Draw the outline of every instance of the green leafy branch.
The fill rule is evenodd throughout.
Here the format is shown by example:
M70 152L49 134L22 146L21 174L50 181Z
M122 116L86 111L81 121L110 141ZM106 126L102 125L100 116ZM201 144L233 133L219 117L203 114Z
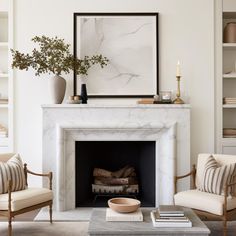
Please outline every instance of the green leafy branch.
M34 48L31 55L22 53L17 50L10 49L13 57L12 68L16 68L22 70L27 70L31 67L36 71L34 75L38 76L45 73L52 73L60 76L63 71L67 75L71 70L76 72L77 75L87 75L90 68L95 64L99 64L102 68L108 64L109 60L101 55L95 55L90 57L85 55L84 59L75 58L70 52L70 45L65 43L64 39L60 39L57 37L51 38L44 36L37 36L31 39L34 43L38 43L39 47L38 49Z

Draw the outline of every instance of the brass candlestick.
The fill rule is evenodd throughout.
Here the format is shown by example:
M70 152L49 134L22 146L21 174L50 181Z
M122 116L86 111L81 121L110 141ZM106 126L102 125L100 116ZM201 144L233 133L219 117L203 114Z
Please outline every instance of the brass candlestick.
M180 97L180 80L181 76L176 76L177 80L177 88L176 99L172 102L175 104L184 104L184 102Z

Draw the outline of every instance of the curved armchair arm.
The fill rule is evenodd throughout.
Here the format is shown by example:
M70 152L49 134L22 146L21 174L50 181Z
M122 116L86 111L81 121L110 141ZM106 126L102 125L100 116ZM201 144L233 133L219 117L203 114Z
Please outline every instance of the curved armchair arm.
M224 208L224 213L228 212L227 211L227 200L229 188L233 186L234 185L236 185L236 182L231 182L233 183L227 184L224 186L224 206L223 210Z
M193 187L196 188L195 182L196 176L196 169L195 165L193 165L192 170L187 174L180 176L175 176L174 181L175 193L177 193L177 183L179 179L182 179L189 176L192 176L193 180Z
M8 180L8 210L11 211L11 200L12 186L12 180L10 180L12 179Z
M232 187L230 186L236 185L236 182L234 182L229 184L228 183L227 187Z
M27 174L36 175L34 176L48 177L49 179L49 189L52 190L52 180L53 174L54 173L50 172L46 174L36 173L31 171L27 169L27 164L24 164L24 170L26 182L27 187L28 186L27 179Z

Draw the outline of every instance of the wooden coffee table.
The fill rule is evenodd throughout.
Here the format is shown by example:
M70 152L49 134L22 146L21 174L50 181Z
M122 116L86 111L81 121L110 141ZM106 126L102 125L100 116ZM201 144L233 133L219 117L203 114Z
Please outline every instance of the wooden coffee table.
M150 216L151 208L142 208L144 218L144 222L107 222L105 219L106 209L102 208L103 209L94 209L91 217L88 230L88 234L91 236L108 236L135 235L143 236L147 235L151 236L158 235L170 235L181 236L185 235L185 236L189 235L194 236L206 236L210 234L210 230L207 227L190 208L183 208L186 214L193 223L193 228L158 228L153 226Z

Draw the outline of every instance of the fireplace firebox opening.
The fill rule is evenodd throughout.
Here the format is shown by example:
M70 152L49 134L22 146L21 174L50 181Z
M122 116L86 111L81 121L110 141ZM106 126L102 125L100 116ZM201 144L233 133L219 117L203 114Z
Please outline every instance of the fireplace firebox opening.
M76 175L75 187L76 207L102 207L107 206L107 200L112 197L125 196L133 197L139 199L141 202L143 207L155 207L155 192L156 185L155 181L156 177L156 166L155 162L156 158L156 141L77 141L75 145L76 145L75 171Z

